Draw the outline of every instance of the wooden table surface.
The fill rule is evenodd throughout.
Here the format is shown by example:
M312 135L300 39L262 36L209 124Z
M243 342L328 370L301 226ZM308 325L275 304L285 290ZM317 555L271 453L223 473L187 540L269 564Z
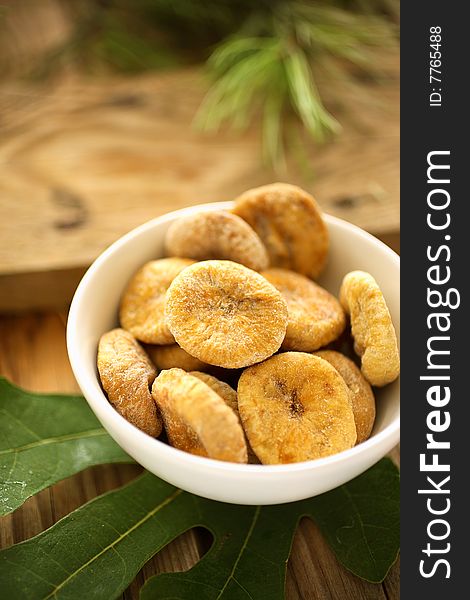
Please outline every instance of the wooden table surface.
M46 392L78 392L78 387L71 370L67 356L65 341L66 313L48 312L15 316L0 316L0 373L15 383L30 390ZM395 564L382 585L364 582L350 573L339 564L314 523L305 518L300 524L295 537L287 572L286 599L291 600L303 599L310 600L397 600L399 596L399 565ZM28 538L44 530L74 509L96 496L130 481L143 470L136 465L107 465L88 469L53 486L30 499L17 511L0 519L0 547L5 547ZM146 579L158 572L188 570L207 549L207 537L193 530L179 537L148 562L124 594L124 599L137 599L139 589ZM398 461L398 448L392 454Z
M17 384L34 391L73 392L79 391L68 361L65 343L66 312L53 311L52 306L65 306L85 267L105 246L135 225L178 206L231 198L248 187L265 183L280 176L260 164L259 133L255 127L243 136L204 137L190 126L204 92L204 83L198 71L188 70L172 74L153 74L131 79L94 80L71 77L50 87L25 81L6 83L0 90L0 310L27 310L47 307L46 312L0 317L0 373ZM332 144L307 149L313 181L304 181L304 174L291 164L282 179L307 186L318 198L324 209L377 234L398 251L399 118L398 53L381 56L382 81L365 81L361 91L324 89L326 101L343 125L343 134ZM394 565L383 585L366 583L346 571L337 561L313 521L303 519L296 534L287 573L287 599L394 600L399 599L399 565ZM136 477L143 470L134 464L93 467L38 494L12 514L0 519L0 547L6 547L41 532L85 502ZM5 16L16 36L11 45L24 63L68 29L59 1L46 0L40 3L10 3ZM126 599L138 598L139 589L146 579L157 572L187 570L207 549L207 537L194 529L178 538L147 563L124 595ZM7 50L8 38L0 39L0 60L15 64ZM397 448L392 457L399 460Z
M343 127L341 135L320 147L307 139L289 148L286 167L275 172L261 158L259 122L240 135L225 129L216 135L204 135L194 127L194 117L208 87L200 68L126 77L90 78L74 74L50 83L8 82L0 86L0 311L64 309L86 268L111 243L137 225L172 210L195 204L233 199L246 189L279 180L300 185L315 196L323 210L379 236L399 229L399 59L397 52L381 56L382 82L365 81L358 90L321 86L328 104Z

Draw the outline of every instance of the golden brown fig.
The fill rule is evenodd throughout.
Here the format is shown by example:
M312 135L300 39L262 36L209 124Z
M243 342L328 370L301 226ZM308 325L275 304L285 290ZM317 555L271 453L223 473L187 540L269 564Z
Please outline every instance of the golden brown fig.
M304 276L284 269L268 269L260 273L277 288L286 301L288 310L288 322L286 335L281 348L288 350L296 350L310 352L318 349L337 339L345 328L346 322L345 314L338 300L326 290Z
M400 362L396 334L386 302L376 281L370 274L362 271L354 271L349 273L344 277L340 292L340 301L346 312L350 315L352 335L354 339L354 350L361 358L361 371L370 384L376 386L383 386L393 381L398 377L400 369Z
M164 311L166 291L173 280L183 269L195 262L191 260L182 258L168 258L151 261L140 268L130 281L121 299L120 312L120 322L122 327L134 335L138 340L151 344L168 344L175 342L164 320Z
M320 209L314 198L299 187L284 183L275 183L248 190L236 199L233 213L245 220L256 232L267 249L271 266L289 269L315 279L319 276L325 266L329 244L328 231Z
M190 374L197 377L222 397L225 402L234 412L241 423L238 407L237 393L231 386L224 382L219 380L215 377L206 373L200 372L191 372ZM247 448L248 463L253 464L259 464L260 462L258 458L254 452L245 436L245 440Z
M238 406L244 429L251 446L263 464L291 463L310 460L331 455L353 447L356 441L356 429L348 389L342 377L327 361L307 353L288 352L279 354L259 364L246 369L240 378L238 386Z
M102 385L108 396L109 401L125 419L146 433L154 437L158 436L161 432L162 426L160 416L156 408L150 392L150 388L157 374L155 368L144 351L131 334L120 328L104 333L99 342L97 365Z
M178 275L168 289L166 301L166 322L177 343L191 355L206 363L228 368L240 368L263 360L278 350L285 335L287 323L287 306L280 293L260 274L232 261L211 260L193 264Z
M161 412L167 434L171 445L186 452L224 461L243 463L247 463L247 452L243 430L235 413L226 404L222 398L200 379L179 369L169 369L161 372L153 384L152 393L156 403Z
M369 384L353 361L341 353L330 350L323 350L315 353L315 354L328 361L339 373L343 378L349 389L357 432L357 444L361 443L369 438L374 424L376 411L374 394Z
M186 371L204 371L210 368L210 365L203 362L187 353L186 351L176 344L162 346L156 345L148 345L144 348L159 371L174 368L180 368Z
M172 223L167 232L165 243L167 255L193 258L198 260L213 259L224 259L240 263L254 270L259 270L267 268L269 261L266 249L255 231L240 217L225 211L216 211L212 212L201 212L183 217Z
M205 372L191 371L189 374L201 380L220 396L224 401L234 412L239 419L237 396L237 392L228 384Z

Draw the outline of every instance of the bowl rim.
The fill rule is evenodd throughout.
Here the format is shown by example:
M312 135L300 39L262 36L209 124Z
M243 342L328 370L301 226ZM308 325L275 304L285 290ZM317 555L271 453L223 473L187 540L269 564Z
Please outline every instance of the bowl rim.
M173 211L152 219L136 227L119 238L105 249L92 263L82 278L75 292L70 306L67 323L66 338L68 355L74 375L85 398L93 411L98 417L107 431L106 426L101 419L112 421L114 428L128 436L133 436L135 440L171 460L178 458L190 465L208 468L212 470L258 476L262 474L290 473L315 470L326 466L349 461L355 457L359 457L383 445L389 445L390 449L399 441L400 423L400 414L381 431L360 444L330 456L294 463L275 465L233 463L194 455L173 447L143 432L129 422L114 409L101 390L99 397L94 387L97 379L96 373L91 374L85 365L81 355L77 338L79 329L82 300L94 276L113 254L130 241L159 224L171 221L195 210L227 210L233 206L233 201L194 205ZM400 257L390 248L374 236L354 224L337 217L323 213L326 222L342 229L352 230L358 235L377 247L391 259L399 267Z

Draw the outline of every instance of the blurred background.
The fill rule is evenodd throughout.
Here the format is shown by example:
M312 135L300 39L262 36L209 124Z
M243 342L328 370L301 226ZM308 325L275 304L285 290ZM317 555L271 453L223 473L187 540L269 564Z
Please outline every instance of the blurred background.
M104 248L129 229L164 212L191 204L230 199L250 187L278 180L299 184L315 195L324 210L353 222L396 245L398 228L399 61L398 38L399 6L397 0L204 0L2 0L0 16L0 311L15 311L66 306L85 268Z
M79 280L92 260L118 237L143 222L168 211L193 204L229 200L250 187L281 180L301 185L315 196L325 211L357 224L399 250L399 3L389 0L0 0L0 374L26 389L48 392L79 392L68 361L65 342L67 307ZM399 595L399 566L395 565L382 585L361 581L339 565L314 522L304 518L297 532L287 570L287 599L342 598L397 599ZM0 548L35 535L89 499L131 480L141 469L136 465L106 465L88 469L31 498L16 512L0 519ZM188 569L207 549L207 537L193 529L174 541L149 561L124 595L125 600L138 599L140 585L153 573Z

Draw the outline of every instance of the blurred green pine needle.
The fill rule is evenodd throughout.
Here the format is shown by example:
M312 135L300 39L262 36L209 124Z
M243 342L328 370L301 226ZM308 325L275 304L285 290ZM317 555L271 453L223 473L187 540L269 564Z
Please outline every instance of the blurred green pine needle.
M284 148L303 132L319 143L340 130L339 124L324 106L315 74L320 71L345 87L354 82L351 65L363 72L375 74L374 47L396 44L399 18L399 0L255 0L108 0L58 0L75 25L69 38L44 54L32 74L42 78L71 63L95 73L111 69L129 73L206 61L212 83L194 121L201 130L216 132L223 124L242 131L257 119L261 124L263 154L267 162L276 167L284 165Z
M260 36L245 34L253 31L253 27L244 28L215 48L207 63L213 82L196 117L196 124L206 131L217 131L224 122L236 129L245 129L261 111L263 150L266 160L276 167L283 164L287 122L291 124L293 115L313 139L320 142L340 130L340 125L324 106L315 81L314 68L325 60L338 59L339 68L335 68L335 77L344 72L345 80L349 78L347 62L367 71L373 71L373 59L370 50L373 46L389 45L395 42L395 26L380 16L353 13L325 3L311 3L296 1L278 5L272 13L269 26L263 25L271 33Z

